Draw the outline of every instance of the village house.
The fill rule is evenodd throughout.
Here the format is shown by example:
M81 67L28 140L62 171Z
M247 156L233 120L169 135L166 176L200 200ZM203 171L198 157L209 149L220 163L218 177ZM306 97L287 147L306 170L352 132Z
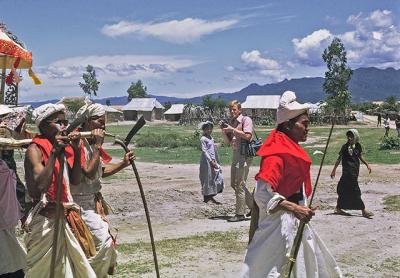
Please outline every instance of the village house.
M146 121L161 120L163 117L163 112L164 108L159 101L155 98L133 98L129 103L122 107L123 114L125 120L136 120L143 115Z
M273 120L276 120L276 112L279 105L280 95L250 95L246 97L246 101L242 103L242 110L243 114L249 116L256 121L266 117L272 117Z
M170 108L166 111L164 112L164 116L166 120L171 121L179 121L183 113L183 112L185 105L186 104L172 104Z

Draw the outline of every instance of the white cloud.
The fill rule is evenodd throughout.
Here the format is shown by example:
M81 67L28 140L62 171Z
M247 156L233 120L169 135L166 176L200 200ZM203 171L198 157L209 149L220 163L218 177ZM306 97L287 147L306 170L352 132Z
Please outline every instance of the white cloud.
M330 31L325 29L322 29L315 31L311 34L301 39L295 38L292 41L294 48L296 54L300 62L313 66L320 66L323 62L322 58L321 58L323 50L329 45L333 37Z
M400 27L395 24L395 16L391 11L385 10L376 10L367 15L360 13L356 15L348 16L347 23L354 27L354 29L340 34L332 34L329 30L323 29L316 31L309 35L301 39L292 39L296 56L299 63L315 66L319 66L323 64L321 56L324 49L330 44L333 37L335 36L341 39L346 49L349 64L353 67L361 67L374 66L380 68L393 67L400 68Z
M180 71L184 69L200 63L199 61L173 56L128 55L115 55L113 56L96 56L74 57L56 61L46 66L37 67L37 72L44 78L48 80L71 82L71 79L81 78L82 74L85 70L88 64L92 65L95 69L98 76L103 80L117 81L127 79L149 77L155 78Z
M152 81L171 81L173 74L180 74L191 67L204 62L176 56L127 55L115 55L113 56L96 56L74 57L64 59L56 61L48 65L35 67L35 72L44 83L40 86L32 86L29 81L29 77L24 77L29 82L24 82L24 90L27 94L26 98L31 95L35 98L53 98L73 93L82 92L77 83L82 81L82 75L86 70L86 66L89 64L95 68L97 77L101 84L102 89L107 88L120 87L133 81L140 79L144 79L149 83ZM38 96L37 91L41 92ZM105 92L107 95L111 92Z
M232 28L238 23L237 19L214 21L209 21L201 19L191 18L187 18L182 20L174 20L163 22L153 22L143 23L123 21L110 25L105 25L102 29L102 33L111 37L117 37L131 35L138 35L144 37L150 36L168 42L180 44L193 42L199 40L204 36Z
M287 77L287 75L282 66L275 60L267 57L263 57L259 50L253 50L248 52L244 51L241 55L241 59L243 67L226 66L225 69L230 72L239 72L244 75L254 76L255 75L261 76L268 81L279 81ZM237 76L235 75L234 79L237 80Z

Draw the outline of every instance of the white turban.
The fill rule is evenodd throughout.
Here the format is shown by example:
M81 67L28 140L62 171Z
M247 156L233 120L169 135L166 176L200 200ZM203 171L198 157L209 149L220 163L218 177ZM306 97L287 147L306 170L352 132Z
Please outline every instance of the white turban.
M64 105L65 104L57 104L47 103L49 104L45 104L38 107L34 110L32 116L35 121L35 123L39 128L40 123L47 118L53 114L59 112L65 112L66 108Z
M290 91L285 91L281 97L279 102L279 106L277 110L277 124L280 124L296 117L308 111L311 105L307 104L301 104L296 101L296 96L294 92Z
M103 105L96 103L87 103L79 109L76 115L76 118L79 118L83 116L83 115L87 115L90 119L90 117L101 116L105 115L105 110L103 106Z

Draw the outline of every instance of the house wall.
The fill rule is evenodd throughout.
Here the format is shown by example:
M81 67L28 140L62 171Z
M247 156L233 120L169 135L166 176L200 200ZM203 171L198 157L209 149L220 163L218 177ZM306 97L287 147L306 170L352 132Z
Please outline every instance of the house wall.
M163 109L159 108L155 108L153 111L155 112L154 117L154 119L159 120L163 119Z
M163 109L156 109L156 108L151 111L138 111L132 110L126 111L128 110L123 111L125 120L135 120L135 121L143 115L145 120L148 121L161 120L163 116Z
M167 121L179 121L181 117L181 114L167 114L165 115L164 116Z
M138 112L134 110L125 110L124 112L123 110L124 120L131 121L136 121L138 118Z
M272 116L273 119L276 120L276 109L257 109L243 108L242 111L243 114L248 116L252 118L261 118L269 116Z
M112 112L106 112L106 123L113 122L122 121L124 119L124 115L120 113Z

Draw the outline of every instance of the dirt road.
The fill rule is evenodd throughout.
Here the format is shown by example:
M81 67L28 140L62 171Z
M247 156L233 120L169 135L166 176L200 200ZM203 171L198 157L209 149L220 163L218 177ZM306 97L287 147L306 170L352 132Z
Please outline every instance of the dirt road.
M198 165L166 165L138 162L137 166L140 172L151 214L156 240L186 238L211 232L222 232L237 231L241 232L242 250L222 253L214 249L197 249L190 246L185 247L186 257L177 262L161 269L162 277L237 277L245 250L249 221L234 223L225 222L226 216L234 214L234 192L229 186L229 167L224 167L226 186L224 192L216 197L223 205L209 205L203 203L198 178ZM336 185L340 176L339 170L334 181L328 177L332 166L327 166L323 170L316 199L320 209L313 219L312 224L333 254L346 277L400 277L400 239L399 212L391 212L384 209L383 197L400 194L399 180L400 172L400 165L372 165L373 172L370 176L363 167L360 174L360 185L367 208L375 213L375 217L370 220L362 217L359 211L351 212L354 216L340 216L332 214L336 201ZM119 231L119 243L134 243L140 241L148 242L149 238L142 204L137 186L130 168L104 182L103 193L115 210L115 214L110 216L110 221ZM120 258L122 263L135 259L123 253ZM254 177L258 167L252 167L249 176ZM146 273L139 277L154 277L154 273ZM315 180L317 168L313 167L312 175ZM122 275L118 277L137 277L137 275Z

